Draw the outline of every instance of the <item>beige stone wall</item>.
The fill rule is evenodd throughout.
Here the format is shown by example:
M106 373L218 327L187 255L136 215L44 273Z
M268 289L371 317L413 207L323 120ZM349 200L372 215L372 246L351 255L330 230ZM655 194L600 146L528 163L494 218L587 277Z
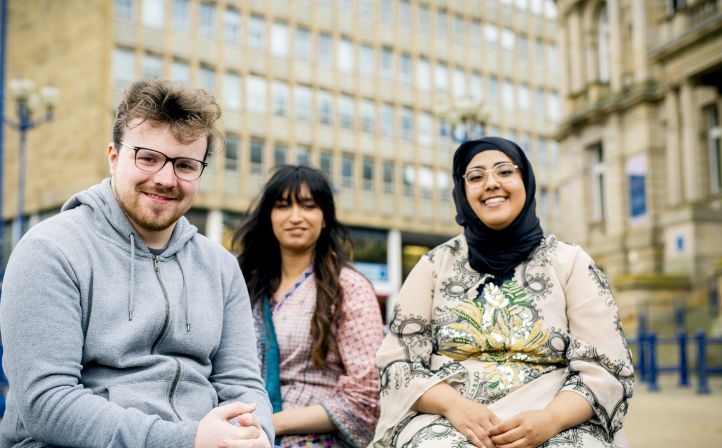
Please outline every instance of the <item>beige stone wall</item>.
M109 82L112 2L100 0L24 0L8 2L9 8L6 79L22 76L35 82L36 89L51 83L60 89L60 98L53 121L30 131L27 139L26 210L32 213L60 206L71 194L92 184L107 174L104 142L110 141L111 110ZM15 215L17 205L18 133L6 127L5 140L5 177L3 211L6 218ZM14 103L8 97L5 113L9 117L15 118Z

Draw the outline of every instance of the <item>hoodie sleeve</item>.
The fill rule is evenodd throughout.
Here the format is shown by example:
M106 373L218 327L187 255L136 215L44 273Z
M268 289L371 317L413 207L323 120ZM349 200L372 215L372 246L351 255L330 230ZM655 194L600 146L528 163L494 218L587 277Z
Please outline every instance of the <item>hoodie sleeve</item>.
M0 326L4 351L4 368L16 400L17 427L24 428L32 439L53 445L78 447L170 446L193 447L197 426L196 422L164 422L157 416L147 415L135 409L125 409L86 389L80 382L84 336L77 274L65 255L53 241L28 234L14 250L7 267L0 305Z
M260 374L256 343L256 339L248 292L237 262L230 254L226 265L232 267L230 286L226 290L221 343L212 361L213 369L210 379L218 393L219 404L235 401L257 404L255 414L271 442L274 440L274 431L271 420L272 408Z

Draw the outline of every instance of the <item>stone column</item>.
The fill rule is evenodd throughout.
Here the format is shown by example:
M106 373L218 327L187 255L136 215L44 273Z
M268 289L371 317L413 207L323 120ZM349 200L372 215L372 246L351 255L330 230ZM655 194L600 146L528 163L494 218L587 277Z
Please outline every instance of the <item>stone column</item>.
M397 229L390 229L387 238L387 260L388 272L389 294L386 303L385 317L388 323L391 319L396 298L401 286L402 280L402 249L401 232Z
M700 174L703 168L697 136L698 128L697 112L694 100L694 87L690 81L686 80L681 86L680 97L680 121L681 141L684 155L681 159L681 166L683 174L684 196L684 201L693 201L701 198L702 194L701 182L704 177Z
M680 148L679 119L679 94L677 88L670 88L666 93L664 105L664 116L666 124L666 158L665 162L666 174L666 206L673 206L681 203L683 197L682 176L682 160Z
M213 209L208 212L206 223L206 236L211 240L222 244L223 232L223 214L222 210L217 209Z

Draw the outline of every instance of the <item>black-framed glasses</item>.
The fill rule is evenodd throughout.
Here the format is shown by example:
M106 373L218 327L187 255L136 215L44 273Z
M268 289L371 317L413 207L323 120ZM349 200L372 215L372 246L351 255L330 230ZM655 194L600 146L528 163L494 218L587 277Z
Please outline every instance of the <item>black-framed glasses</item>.
M135 166L140 170L151 173L156 173L162 170L165 165L170 161L173 167L173 171L177 178L186 181L195 181L199 179L208 163L200 160L186 157L180 157L172 158L159 151L143 147L137 147L121 141L121 145L133 150L135 152L134 157Z
M472 188L480 188L484 186L488 179L489 175L487 174L489 171L493 172L495 179L501 183L507 183L513 178L518 166L508 162L504 162L497 165L490 169L474 168L471 169L464 174L464 178L467 184Z

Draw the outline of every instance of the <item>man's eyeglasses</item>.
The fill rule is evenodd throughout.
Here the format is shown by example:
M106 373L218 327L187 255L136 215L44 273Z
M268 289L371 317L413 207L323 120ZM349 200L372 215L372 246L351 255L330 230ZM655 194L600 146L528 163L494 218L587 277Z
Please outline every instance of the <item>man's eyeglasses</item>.
M185 157L172 158L159 151L147 148L133 146L120 141L121 145L133 150L135 152L134 156L135 166L140 170L151 173L156 173L162 170L165 165L170 161L173 167L173 171L177 178L186 181L195 181L199 179L204 169L208 164L206 162L191 158Z
M472 168L464 174L464 178L467 184L472 188L480 188L484 186L488 179L489 175L487 174L489 171L493 172L495 179L501 183L507 183L512 179L517 170L518 166L508 162L504 162L497 165L490 169Z

